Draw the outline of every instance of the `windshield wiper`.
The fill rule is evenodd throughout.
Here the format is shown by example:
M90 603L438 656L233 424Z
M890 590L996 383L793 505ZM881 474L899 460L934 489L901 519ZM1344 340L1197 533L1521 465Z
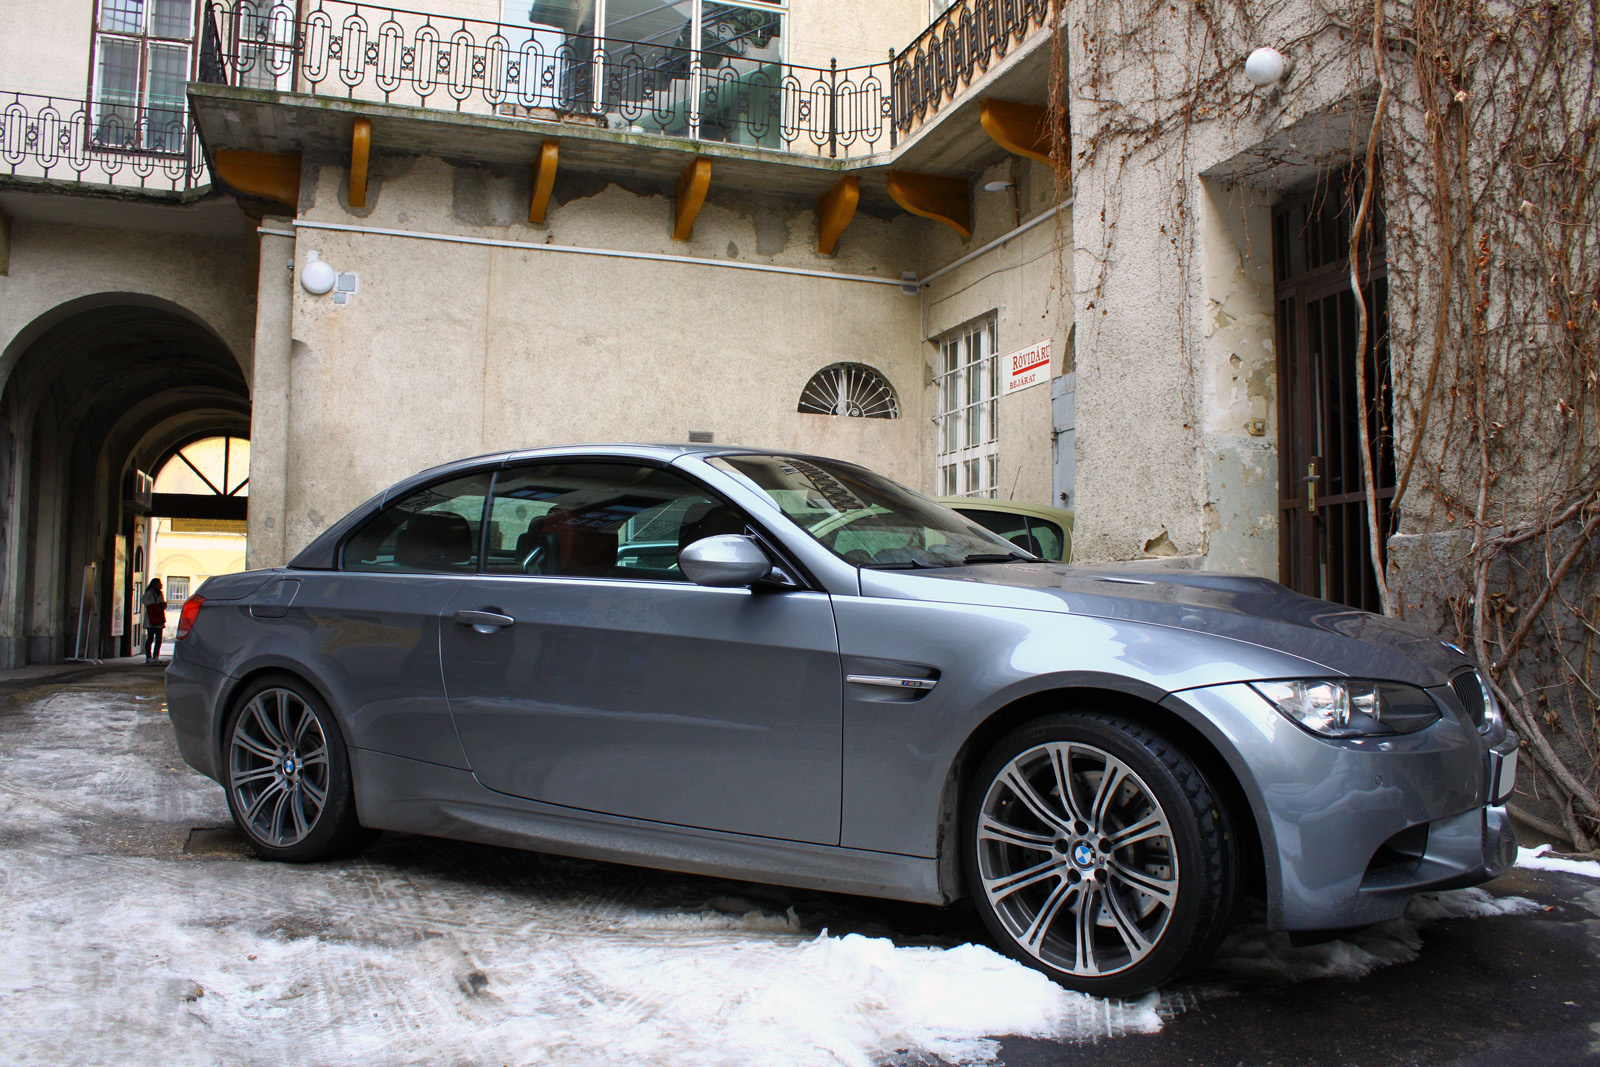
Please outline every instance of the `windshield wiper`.
M1018 553L1001 554L997 553L978 553L965 556L962 564L969 565L996 563L1023 562L1038 562L1037 557Z
M957 565L953 562L941 561L933 561L914 558L909 560L864 563L859 565L863 569L907 570L912 569L937 569Z

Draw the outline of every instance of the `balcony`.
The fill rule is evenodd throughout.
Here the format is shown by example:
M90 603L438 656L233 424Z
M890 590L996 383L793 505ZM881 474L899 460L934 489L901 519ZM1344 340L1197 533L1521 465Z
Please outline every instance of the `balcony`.
M12 184L30 186L59 184L111 194L154 194L178 200L204 189L210 181L195 125L184 107L151 108L106 101L96 102L13 92L0 93L0 179L12 179Z
M781 40L757 23L708 28L700 50L676 41L622 40L529 25L517 26L332 0L315 0L301 12L294 3L241 3L208 5L203 28L200 81L212 85L462 115L535 122L829 159L867 155L894 148L958 99L964 91L1045 27L1051 0L958 0L902 52L881 63L851 68L801 66L784 61Z

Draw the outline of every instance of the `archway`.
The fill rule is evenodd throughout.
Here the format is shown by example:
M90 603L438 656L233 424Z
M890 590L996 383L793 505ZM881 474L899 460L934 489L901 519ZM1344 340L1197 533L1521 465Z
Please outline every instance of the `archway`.
M211 576L245 570L249 479L249 438L222 435L206 436L183 444L156 466L150 514L146 518L148 568L134 571L134 590L150 579L159 578L167 601L167 636L171 637L181 603ZM130 625L139 630L142 624L136 611Z
M132 640L134 557L144 544L152 505L150 474L181 447L206 436L248 436L250 405L246 372L216 331L179 305L138 294L106 293L60 306L23 329L0 359L0 368L9 367L0 401L0 571L0 667L129 654Z

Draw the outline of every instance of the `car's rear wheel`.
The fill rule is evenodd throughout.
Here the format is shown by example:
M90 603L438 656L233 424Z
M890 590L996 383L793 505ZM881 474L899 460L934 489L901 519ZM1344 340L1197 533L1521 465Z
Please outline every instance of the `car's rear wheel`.
M309 862L345 854L360 847L368 839L357 818L347 753L338 725L321 696L296 678L272 677L253 683L236 699L226 732L226 790L231 813L257 853L264 858L292 862Z
M965 815L964 858L969 887L986 925L1004 951L1068 987L1097 995L1125 995L1148 990L1196 965L1217 946L1231 910L1238 869L1226 817L1198 768L1170 741L1139 724L1110 714L1057 715L1032 722L1006 736L981 763L969 791Z

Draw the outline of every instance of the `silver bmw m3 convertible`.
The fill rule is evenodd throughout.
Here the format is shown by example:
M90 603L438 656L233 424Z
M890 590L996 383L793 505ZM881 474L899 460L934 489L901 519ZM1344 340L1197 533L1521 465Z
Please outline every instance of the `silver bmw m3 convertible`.
M1452 645L1387 619L1300 596L1262 578L1054 565L863 467L823 458L730 448L622 445L520 451L462 460L406 479L337 522L285 567L212 578L184 606L166 690L184 759L224 787L233 816L261 857L298 862L348 853L383 828L825 890L938 903L970 898L1001 949L1074 989L1116 995L1151 988L1199 964L1220 941L1244 893L1264 897L1271 926L1312 936L1396 918L1416 891L1481 884L1511 866L1516 840L1502 803L1513 786L1517 743L1471 661Z

